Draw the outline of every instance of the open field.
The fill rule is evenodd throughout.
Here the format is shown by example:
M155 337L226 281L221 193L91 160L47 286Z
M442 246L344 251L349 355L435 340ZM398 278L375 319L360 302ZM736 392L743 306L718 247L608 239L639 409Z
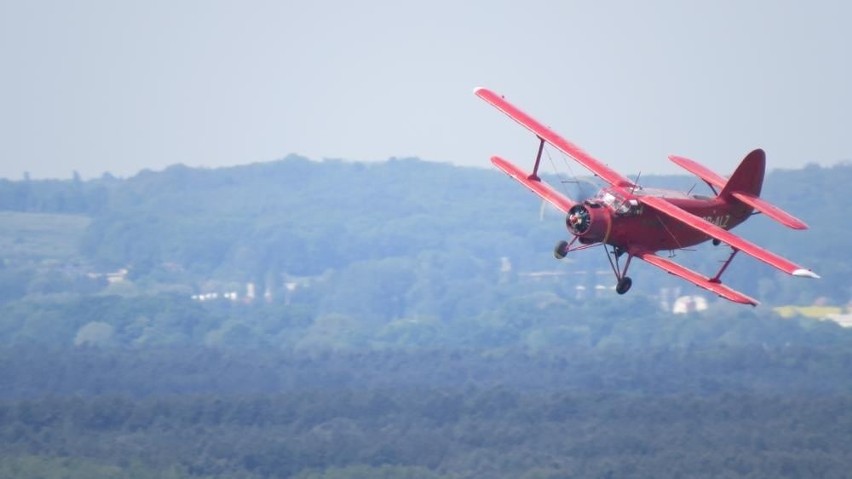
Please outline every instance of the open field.
M91 218L81 215L30 213L0 211L0 258L7 259L13 258L17 261L26 260L68 260L76 257L78 244L85 230L91 222Z

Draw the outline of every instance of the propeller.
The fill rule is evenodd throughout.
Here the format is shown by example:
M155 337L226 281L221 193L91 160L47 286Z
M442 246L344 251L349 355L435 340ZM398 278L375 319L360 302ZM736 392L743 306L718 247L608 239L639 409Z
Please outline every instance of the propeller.
M572 179L563 179L559 180L559 191L569 197L573 202L582 203L587 200L596 196L601 188L597 183L589 180L576 178ZM559 212L544 199L541 204L539 215L539 219L543 221L546 210L551 210L558 213L560 216L564 214Z
M597 195L601 187L592 181L583 179L561 180L562 188L561 188L574 202L581 203Z

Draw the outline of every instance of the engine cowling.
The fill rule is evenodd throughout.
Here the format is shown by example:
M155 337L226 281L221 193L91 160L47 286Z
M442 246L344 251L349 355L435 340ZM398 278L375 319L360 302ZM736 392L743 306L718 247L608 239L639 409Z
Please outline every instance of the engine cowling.
M599 204L590 202L583 203L574 205L568 212L566 219L566 226L574 235L579 237L581 243L588 244L607 241L612 225L612 221L609 209Z

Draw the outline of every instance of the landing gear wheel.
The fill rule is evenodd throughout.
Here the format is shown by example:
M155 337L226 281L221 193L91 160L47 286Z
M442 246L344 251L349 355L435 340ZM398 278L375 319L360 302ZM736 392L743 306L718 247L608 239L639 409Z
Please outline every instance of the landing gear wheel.
M718 239L714 238L712 241L712 244L715 246L717 246L722 242Z
M567 254L568 247L569 245L567 241L562 240L557 243L554 249L554 257L560 260L564 258Z
M616 288L616 292L621 295L625 294L629 290L632 285L632 281L630 277L625 276L618 281Z

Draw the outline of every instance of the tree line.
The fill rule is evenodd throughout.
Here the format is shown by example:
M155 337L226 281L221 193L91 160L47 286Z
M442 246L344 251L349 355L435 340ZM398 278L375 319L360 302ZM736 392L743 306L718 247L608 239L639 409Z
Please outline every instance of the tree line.
M615 477L846 477L852 464L849 454L852 403L848 397L750 395L737 394L653 396L573 392L532 393L503 388L478 389L433 389L304 391L292 394L238 397L169 397L135 400L121 397L53 398L0 402L0 472L30 461L46 469L70 470L112 466L137 471L143 478L168 470L175 477L315 478L402 477L447 478L480 477L508 478ZM75 457L73 462L56 464L57 457Z

